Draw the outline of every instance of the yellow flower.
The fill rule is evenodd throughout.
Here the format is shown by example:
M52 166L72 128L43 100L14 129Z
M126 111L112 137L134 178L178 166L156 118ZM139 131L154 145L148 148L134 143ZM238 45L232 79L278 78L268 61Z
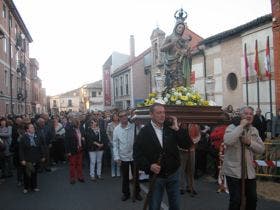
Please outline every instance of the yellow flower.
M184 101L187 101L188 100L188 96L180 96L180 99Z
M177 100L177 96L173 95L172 95L170 99L173 103L174 102Z
M150 93L149 96L149 98L153 98L156 97L156 93Z
M184 87L182 86L180 86L176 88L176 91L179 92L183 92L184 91Z
M188 100L187 105L192 106L195 104L191 101L189 101Z
M196 98L196 95L193 95L191 96L192 100L196 100L197 96Z
M208 106L209 105L209 101L203 101L202 104L204 106Z

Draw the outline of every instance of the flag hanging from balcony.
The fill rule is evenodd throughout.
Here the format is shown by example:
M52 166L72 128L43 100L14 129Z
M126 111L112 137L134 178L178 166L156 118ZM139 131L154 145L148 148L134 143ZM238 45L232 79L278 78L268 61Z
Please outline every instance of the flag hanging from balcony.
M265 65L265 69L266 75L269 79L271 76L271 72L270 57L270 53L269 40L269 36L267 36L266 45L266 51L264 63Z
M261 74L259 66L258 50L258 43L256 39L255 41L255 55L254 68L256 72L258 79L262 78L261 77Z
M246 81L249 81L249 71L248 73L249 68L247 54L246 42L244 45L244 59L245 69L245 73Z

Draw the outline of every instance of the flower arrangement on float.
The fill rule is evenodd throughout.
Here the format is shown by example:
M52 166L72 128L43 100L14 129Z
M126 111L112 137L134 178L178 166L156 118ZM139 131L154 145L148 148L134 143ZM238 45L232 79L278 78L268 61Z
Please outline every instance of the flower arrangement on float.
M140 106L149 106L155 103L156 102L163 104L169 105L198 106L208 106L212 103L206 100L202 99L201 95L196 91L189 87L179 86L180 87L170 88L172 89L167 89L164 91L162 93L159 97L158 94L154 92L149 94L148 98L144 100L144 102L137 105Z

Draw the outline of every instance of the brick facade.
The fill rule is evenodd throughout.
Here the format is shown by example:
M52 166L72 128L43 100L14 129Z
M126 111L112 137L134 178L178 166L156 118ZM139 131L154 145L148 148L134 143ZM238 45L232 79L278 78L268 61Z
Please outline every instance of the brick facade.
M33 40L13 2L9 0L0 0L0 32L5 36L0 38L0 77L5 79L0 80L0 115L15 114L31 113L31 82L29 68L30 70L29 49L29 45Z
M280 107L280 0L271 0L272 10L273 24L272 22L273 35L274 55L274 65L275 79L275 83L276 103L276 108L279 109Z

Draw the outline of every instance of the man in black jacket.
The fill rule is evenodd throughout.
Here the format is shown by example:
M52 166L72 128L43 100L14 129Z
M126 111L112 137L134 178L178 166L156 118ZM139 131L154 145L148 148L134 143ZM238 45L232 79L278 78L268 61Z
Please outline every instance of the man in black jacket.
M259 108L256 109L256 114L254 116L252 125L257 128L257 129L259 132L260 138L261 136L262 141L264 141L266 137L267 123L265 118L261 113L261 109Z
M21 137L19 144L19 157L20 161L24 168L24 176L23 174L24 182L24 188L23 192L25 195L28 191L30 187L32 191L39 191L39 188L37 186L37 174L38 164L45 161L45 158L42 139L35 133L35 129L32 123L27 123L27 125L25 125L25 129L26 133Z
M167 192L170 209L177 210L179 209L179 172L180 160L178 147L188 149L191 143L187 139L187 133L185 129L180 129L178 125L177 118L173 116L169 116L170 124L165 123L165 109L163 105L155 102L150 108L151 122L141 129L134 144L134 159L141 170L143 170L150 175L157 174L157 176L153 190L149 202L149 210L159 210L165 187Z

